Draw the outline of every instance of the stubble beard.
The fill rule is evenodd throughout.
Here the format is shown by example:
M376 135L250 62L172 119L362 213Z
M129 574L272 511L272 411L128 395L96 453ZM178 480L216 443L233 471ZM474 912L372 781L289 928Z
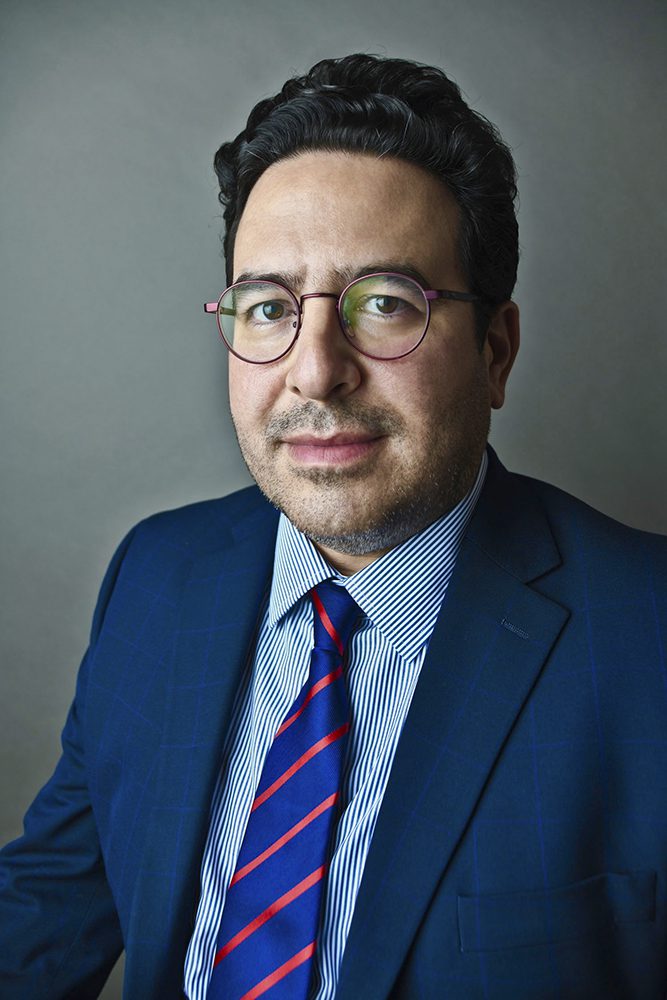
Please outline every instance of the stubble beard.
M248 469L266 498L313 542L337 552L355 556L388 550L414 535L452 509L465 496L474 483L490 428L490 409L479 394L473 391L443 414L443 426L427 435L422 454L415 456L403 418L385 409L351 401L331 402L325 409L311 400L271 419L259 440L235 426L239 445ZM386 456L379 455L355 468L293 468L288 477L278 471L276 453L287 434L308 433L323 435L359 431L403 443L402 460L395 469L387 468ZM360 504L364 480L368 481L372 509Z

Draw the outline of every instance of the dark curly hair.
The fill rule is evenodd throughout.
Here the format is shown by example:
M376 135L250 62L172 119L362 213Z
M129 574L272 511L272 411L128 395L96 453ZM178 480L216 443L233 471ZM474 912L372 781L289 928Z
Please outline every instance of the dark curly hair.
M276 96L260 101L250 113L245 129L232 141L220 146L213 162L220 186L219 200L224 207L227 284L231 283L234 243L238 225L250 191L263 172L276 161L305 150L345 151L396 157L419 165L444 181L460 208L459 258L471 291L481 297L477 309L478 338L482 344L492 308L510 298L515 283L518 259L518 230L515 212L516 174L512 155L493 124L466 105L456 84L437 68L407 60L356 54L320 61L303 76L290 78Z

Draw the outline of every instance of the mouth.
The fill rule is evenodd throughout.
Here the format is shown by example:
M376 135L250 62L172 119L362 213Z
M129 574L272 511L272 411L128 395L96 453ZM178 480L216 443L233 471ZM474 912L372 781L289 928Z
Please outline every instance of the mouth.
M342 432L327 437L310 434L300 434L282 438L280 442L286 449L290 459L300 465L329 467L350 465L369 457L381 446L385 435L370 434L362 432Z

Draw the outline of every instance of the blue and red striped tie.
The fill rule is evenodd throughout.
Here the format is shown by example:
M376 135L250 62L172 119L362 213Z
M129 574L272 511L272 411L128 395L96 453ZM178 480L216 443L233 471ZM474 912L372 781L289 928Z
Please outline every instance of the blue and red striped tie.
M306 1000L310 980L323 892L338 806L339 788L350 720L350 713L343 667L343 652L360 609L345 589L327 580L311 592L314 609L314 642L308 679L277 732L264 764L234 875L230 883L218 935L214 966L206 1000L253 1000L268 994L267 1000Z

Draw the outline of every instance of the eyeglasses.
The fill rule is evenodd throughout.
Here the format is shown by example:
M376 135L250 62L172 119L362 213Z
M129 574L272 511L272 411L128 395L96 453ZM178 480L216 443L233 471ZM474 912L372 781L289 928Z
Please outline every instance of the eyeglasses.
M349 283L340 294L320 292L307 293L298 298L286 287L273 281L247 280L234 283L223 292L218 301L204 304L205 313L215 313L220 333L228 349L240 359L253 364L266 364L276 361L288 353L298 338L302 325L304 299L331 298L336 300L336 308L341 329L348 342L363 355L372 359L391 360L402 358L416 349L423 340L429 325L432 301L438 299L472 302L480 301L478 296L465 292L425 289L413 278L399 273L381 272L360 277Z

